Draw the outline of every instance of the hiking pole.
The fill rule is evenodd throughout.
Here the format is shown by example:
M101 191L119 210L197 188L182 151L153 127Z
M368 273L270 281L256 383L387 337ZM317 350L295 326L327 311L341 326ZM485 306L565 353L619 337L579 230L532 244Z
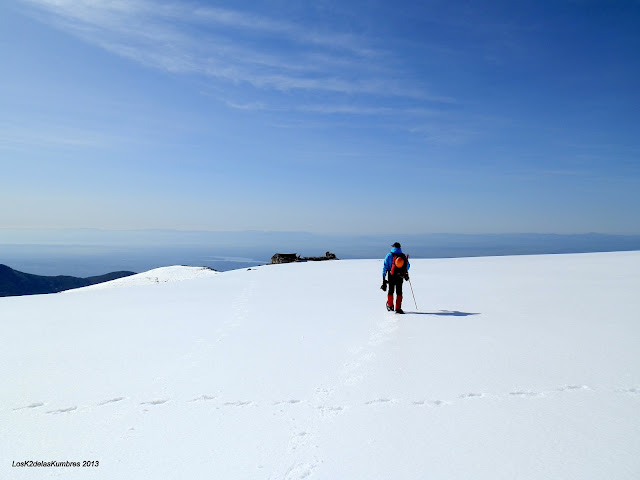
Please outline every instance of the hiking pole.
M415 297L412 286L410 278L409 279L409 283L411 288L412 294L414 301L415 307L416 305L416 310L418 310L418 307L416 302Z

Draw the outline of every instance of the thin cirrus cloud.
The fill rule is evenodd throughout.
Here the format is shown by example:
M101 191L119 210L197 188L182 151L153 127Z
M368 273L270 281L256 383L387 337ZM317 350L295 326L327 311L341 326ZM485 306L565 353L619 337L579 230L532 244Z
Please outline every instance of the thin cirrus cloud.
M398 82L397 68L388 61L388 55L367 45L364 39L351 34L315 31L302 25L229 9L187 6L182 4L158 4L143 0L118 1L78 0L24 0L42 20L106 50L146 66L179 74L196 74L235 85L249 85L257 90L286 91L314 91L332 94L361 94L395 98L410 98L438 102L453 102L450 98L431 94L417 82Z

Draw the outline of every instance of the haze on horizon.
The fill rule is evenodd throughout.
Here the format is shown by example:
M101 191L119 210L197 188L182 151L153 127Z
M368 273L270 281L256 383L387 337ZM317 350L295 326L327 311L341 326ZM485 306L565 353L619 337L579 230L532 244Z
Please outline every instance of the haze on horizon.
M368 234L384 232L427 233L575 233L640 234L640 29L640 3L633 1L487 2L475 5L462 1L408 1L399 7L382 1L316 2L268 1L235 3L194 1L9 0L0 19L0 90L0 203L0 228L139 230L306 231L317 233Z

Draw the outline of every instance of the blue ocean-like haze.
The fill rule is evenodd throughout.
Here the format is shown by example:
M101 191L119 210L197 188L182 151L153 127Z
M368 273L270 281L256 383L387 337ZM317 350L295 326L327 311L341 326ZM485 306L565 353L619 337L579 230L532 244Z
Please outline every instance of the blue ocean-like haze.
M27 237L24 232L5 231L0 232L0 263L20 271L40 275L66 275L86 277L117 271L132 271L137 273L164 266L175 265L204 266L220 271L247 268L268 263L274 253L296 253L302 256L320 256L329 251L344 259L384 258L392 242L401 241L404 250L414 258L430 258L575 253L640 250L640 235L581 234L577 235L525 234L464 235L458 234L393 235L323 235L300 232L191 232L159 231L121 232L89 230L59 232L53 236L49 233L38 236L32 230Z
M86 277L118 271L131 271L138 273L160 267L173 265L206 266L219 271L225 271L268 263L268 259L260 258L216 256L214 250L201 247L129 247L66 245L4 245L0 262L22 272L48 276L63 275Z

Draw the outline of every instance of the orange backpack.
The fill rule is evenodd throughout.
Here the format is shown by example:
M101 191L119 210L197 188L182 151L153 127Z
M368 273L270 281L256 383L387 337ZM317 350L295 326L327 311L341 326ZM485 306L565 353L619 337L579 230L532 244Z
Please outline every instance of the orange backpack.
M398 275L403 276L407 271L408 258L404 253L396 254L394 252L393 257L392 266L390 272L391 275Z

